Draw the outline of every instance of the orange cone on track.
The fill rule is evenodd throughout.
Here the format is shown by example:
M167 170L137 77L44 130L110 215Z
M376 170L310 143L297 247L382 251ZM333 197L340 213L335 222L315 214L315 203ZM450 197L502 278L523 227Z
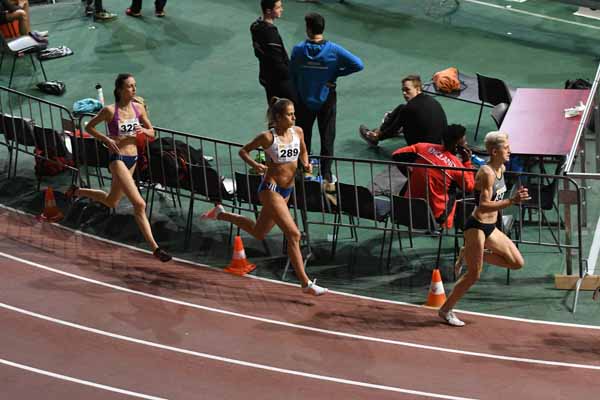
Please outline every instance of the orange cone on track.
M439 308L443 305L446 300L446 296L444 290L443 284L441 279L441 275L439 270L437 268L433 270L431 282L428 297L425 306L435 308Z
M230 264L225 270L225 271L233 274L242 276L252 271L256 268L256 265L248 262L241 237L239 235L235 237L234 244L234 249L232 259Z
M57 222L61 220L64 216L63 214L57 206L52 188L48 187L45 192L45 202L43 211L41 215L40 214L40 219L51 222Z

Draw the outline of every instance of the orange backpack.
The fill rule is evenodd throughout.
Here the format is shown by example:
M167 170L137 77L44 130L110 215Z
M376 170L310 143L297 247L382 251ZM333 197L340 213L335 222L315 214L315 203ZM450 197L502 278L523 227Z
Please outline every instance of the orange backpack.
M435 86L437 90L442 92L449 93L457 91L460 91L461 86L458 77L458 71L456 67L451 67L444 70L435 73L432 79Z

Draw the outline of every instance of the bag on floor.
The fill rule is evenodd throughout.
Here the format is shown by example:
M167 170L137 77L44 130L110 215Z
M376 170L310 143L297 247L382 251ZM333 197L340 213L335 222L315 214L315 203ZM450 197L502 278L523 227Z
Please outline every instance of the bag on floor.
M435 73L432 78L435 88L439 91L447 93L451 93L456 91L460 91L461 87L458 70L454 67L451 67L444 70Z

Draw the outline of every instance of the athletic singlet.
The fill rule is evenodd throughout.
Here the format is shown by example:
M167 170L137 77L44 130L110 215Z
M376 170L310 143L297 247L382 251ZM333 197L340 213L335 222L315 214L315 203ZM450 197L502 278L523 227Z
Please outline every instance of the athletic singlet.
M117 104L115 104L115 108L114 115L113 119L108 123L109 136L121 136L134 135L136 126L140 126L139 118L140 114L134 104L130 103L133 109L135 114L134 118L122 121L119 120L119 113Z
M491 197L491 201L498 201L503 200L505 195L507 191L507 187L506 187L503 173L502 172L500 178L495 177L493 187L493 191ZM475 190L474 194L475 196L476 205L479 205L480 197L480 191Z
M273 143L265 151L268 160L274 163L279 164L290 162L294 162L298 160L300 152L300 140L293 127L292 128L292 139L291 143L281 143L278 136L272 127L271 132L273 135Z

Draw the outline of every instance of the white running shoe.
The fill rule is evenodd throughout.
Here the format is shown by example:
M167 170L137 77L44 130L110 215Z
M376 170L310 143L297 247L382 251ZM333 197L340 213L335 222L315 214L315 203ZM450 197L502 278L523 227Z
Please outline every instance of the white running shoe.
M315 296L320 296L328 292L328 288L321 287L316 284L316 278L313 282L309 281L308 285L307 286L302 288L302 291L305 293L311 294Z
M456 278L458 278L459 277L461 273L463 268L464 254L465 248L463 247L465 246L461 247L456 261L454 267L454 273Z
M207 211L201 215L202 220L203 219L208 219L217 220L220 213L221 213L225 211L222 205L218 204L213 208L211 210Z
M452 326L459 327L461 327L465 325L465 323L456 317L456 316L452 310L447 311L449 312L444 312L441 308L438 312L438 315L448 324Z

